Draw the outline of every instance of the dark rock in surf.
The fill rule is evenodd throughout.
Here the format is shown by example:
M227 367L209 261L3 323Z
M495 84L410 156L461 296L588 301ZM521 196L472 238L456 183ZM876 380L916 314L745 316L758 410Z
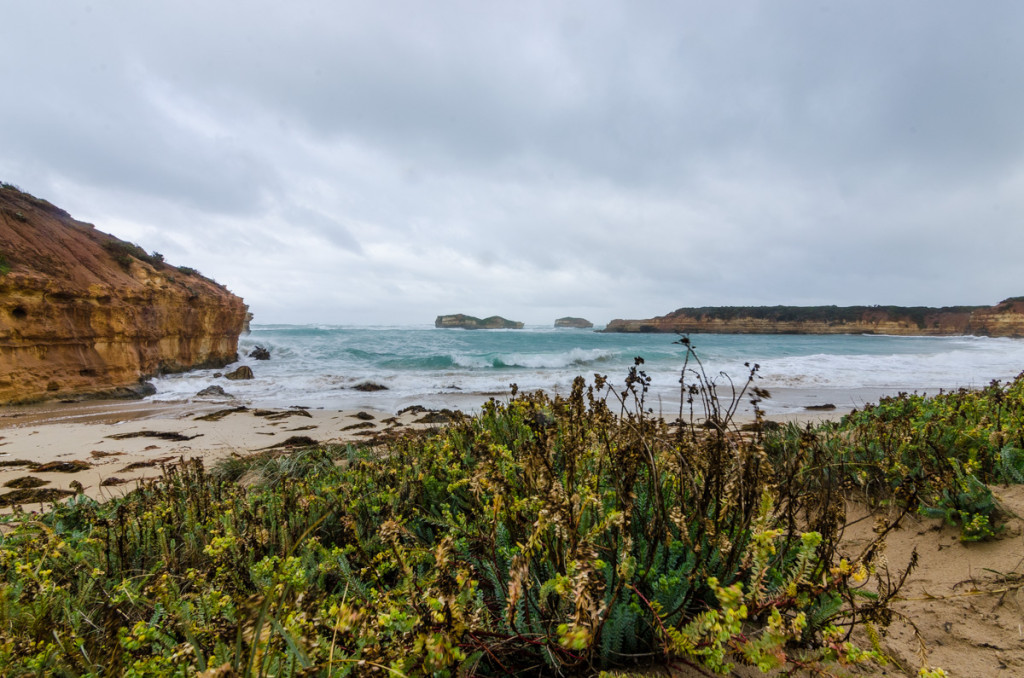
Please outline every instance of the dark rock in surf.
M217 385L213 385L203 389L195 394L198 397L211 397L234 398L234 396L224 391L222 387Z
M256 345L254 349L247 356L259 360L270 360L271 356L269 349L266 348L259 345Z
M373 392L377 391L388 390L388 387L371 381L366 381L351 387L354 390L365 392Z

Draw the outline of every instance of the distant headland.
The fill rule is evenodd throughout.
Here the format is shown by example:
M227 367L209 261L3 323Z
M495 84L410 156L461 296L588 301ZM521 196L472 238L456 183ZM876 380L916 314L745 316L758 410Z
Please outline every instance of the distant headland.
M998 337L1024 337L1024 297L1012 297L992 306L914 307L886 306L751 306L680 308L666 315L647 319L615 319L608 324L604 332L745 334L875 334L914 336L945 336L968 335Z
M499 316L491 316L483 319L462 314L454 314L452 315L438 315L435 321L435 328L478 329L521 329L525 326L523 322L509 320Z

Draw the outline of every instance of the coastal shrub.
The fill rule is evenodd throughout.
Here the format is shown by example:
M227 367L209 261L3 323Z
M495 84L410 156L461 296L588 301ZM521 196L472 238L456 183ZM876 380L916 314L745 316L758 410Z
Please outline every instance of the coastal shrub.
M8 260L4 254L0 251L0 276L5 275L10 272L11 268L10 264Z
M765 436L769 455L790 455L799 447L817 449L820 458L829 460L830 471L839 483L862 492L867 499L882 503L894 503L931 517L941 517L961 527L961 538L968 542L993 537L1000 531L1001 511L988 485L1024 482L1024 372L1008 383L993 382L981 390L960 389L931 397L905 393L883 399L843 418L838 424L828 424L813 430L790 426Z
M214 669L236 675L589 675L604 669L684 663L725 674L735 662L766 671L807 669L827 674L831 665L882 659L878 649L862 650L849 641L853 627L886 624L888 603L907 575L888 577L869 549L859 558L839 553L843 496L827 471L827 463L782 490L779 481L813 449L768 456L759 433L742 436L731 423L737 399L722 400L688 345L680 389L691 416L669 423L651 416L645 402L649 380L639 359L620 388L599 375L589 386L579 377L566 397L515 393L509 402L490 401L475 418L461 418L438 433L405 438L383 449L330 447L228 462L208 474L199 460L180 464L123 498L100 504L81 495L40 515L15 514L0 539L0 662L15 675L186 675ZM738 393L762 396L752 385L757 366Z
M136 259L150 264L156 268L162 268L164 264L164 256L157 252L150 254L146 252L143 248L133 243L117 240L109 240L103 243L103 247L112 255L115 260L123 269L128 270L130 267L132 259Z

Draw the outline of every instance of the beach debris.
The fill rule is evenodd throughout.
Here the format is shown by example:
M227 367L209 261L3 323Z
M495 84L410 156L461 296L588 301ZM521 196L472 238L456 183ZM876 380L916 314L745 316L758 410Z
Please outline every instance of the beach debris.
M39 503L52 503L60 500L73 494L73 492L54 488L43 488L41 489L19 489L0 495L0 507L10 507L15 505L19 505Z
M31 470L38 473L48 472L75 473L91 468L91 464L83 461L68 461L52 462L33 466Z
M258 409L253 411L254 416L261 417L271 420L280 420L292 416L302 416L312 418L312 416L308 411L300 409L292 409L280 411L272 410Z
M307 425L285 430L288 432L292 432L305 431L316 429L318 427L315 425Z
M120 478L112 476L107 478L100 482L100 486L106 487L120 485L131 481L127 479Z
M131 463L118 471L123 473L145 468L151 468L157 466L157 460L148 460L146 461L140 461Z
M120 470L119 472L127 472L145 468L150 468L165 464L166 463L176 458L173 455L150 460L134 462L129 464Z
M31 489L41 487L50 483L48 481L32 476L24 476L7 481L3 486L14 489Z
M456 417L456 413L448 409L444 409L440 410L432 410L427 412L423 417L417 419L412 423L419 424L436 424L449 423Z
M744 432L771 431L782 429L782 424L776 421L770 420L765 420L759 423L754 422L746 423L741 425L740 430Z
M200 421L218 421L231 414L236 413L244 412L248 411L248 408L244 406L239 407L219 410L208 414L195 417L194 419Z
M218 385L213 385L203 389L196 393L196 397L215 397L234 398L235 396L224 391L222 387Z
M384 390L388 390L388 387L371 381L366 381L351 387L354 390L365 392L372 392Z
M829 403L824 404L816 405L810 405L805 407L805 410L810 411L831 411L836 409L836 405Z
M107 452L98 450L94 450L89 453L94 458L98 459L113 456L120 456L124 454L124 452Z
M183 434L174 432L164 432L148 430L143 431L114 434L106 437L110 439L120 440L143 437L148 437L171 441L187 441L201 436L202 434L187 436Z
M307 436L293 436L288 438L284 441L261 449L265 450L286 447L291 448L298 447L307 448L320 446L320 442Z
M247 356L259 360L269 360L271 357L269 349L266 348L260 345L256 345L254 349Z
M345 431L361 429L372 429L376 427L375 423L369 422L360 422L342 428L341 430Z
M235 370L224 375L225 378L231 380L250 380L255 378L252 370L250 367L243 365Z
M413 414L413 415L427 412L431 411L425 407L420 405L412 405L404 408L400 410L396 413L396 416L401 416L405 414Z
M364 411L360 411L354 415L354 417L363 421L370 421L376 419L373 415L368 413Z
M83 494L85 488L80 482L76 480L72 480L69 484L69 488L77 494Z
M19 459L14 459L12 460L4 460L0 461L0 468L12 467L21 466L33 467L38 466L37 462L30 461Z
M399 426L400 423L397 417L391 417L381 420L381 423L387 424L389 426Z

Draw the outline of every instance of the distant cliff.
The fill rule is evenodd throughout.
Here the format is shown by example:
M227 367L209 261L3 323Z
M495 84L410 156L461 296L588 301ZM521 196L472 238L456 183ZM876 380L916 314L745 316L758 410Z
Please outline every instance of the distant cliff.
M438 315L435 321L435 328L442 328L481 329L522 329L524 325L522 322L508 320L499 316L492 316L482 319L462 314L456 314L452 315Z
M80 222L51 204L4 184L0 186L0 404L82 395L127 395L144 377L194 368L222 366L236 359L237 341L246 319L246 304L222 286L186 267L176 268L163 263L162 257L97 230L90 224Z
M640 320L612 320L604 332L642 332L752 334L877 334L919 336L973 335L999 337L1024 337L1024 296L1005 300L994 306L963 306L936 308L923 307L867 306L840 307L834 306L797 307L785 306L757 307L717 307L681 308L664 316Z

